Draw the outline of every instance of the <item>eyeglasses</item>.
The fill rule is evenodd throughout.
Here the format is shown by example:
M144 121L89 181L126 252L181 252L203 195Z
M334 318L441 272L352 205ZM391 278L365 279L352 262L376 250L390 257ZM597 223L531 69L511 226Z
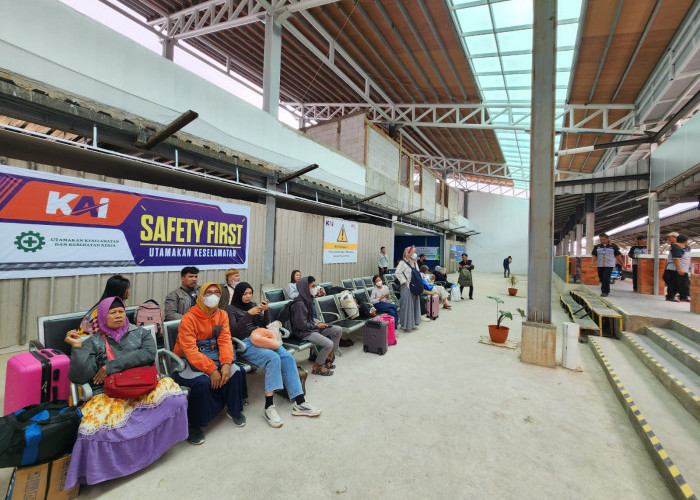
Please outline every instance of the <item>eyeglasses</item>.
M217 290L211 291L213 290L208 290L204 292L203 296L209 296L214 295L221 296L221 292L220 292Z

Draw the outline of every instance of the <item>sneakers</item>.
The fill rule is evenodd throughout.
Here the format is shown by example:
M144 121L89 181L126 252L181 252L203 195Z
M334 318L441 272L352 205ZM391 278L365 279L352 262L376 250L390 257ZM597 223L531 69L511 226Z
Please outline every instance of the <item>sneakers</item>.
M274 428L278 428L282 426L283 422L278 414L275 406L272 405L264 410L264 416L268 424Z
M664 300L671 302L681 302L677 299L675 298L667 298Z
M302 416L315 417L321 415L321 410L314 407L307 402L305 402L301 404L294 404L292 410L292 415L297 416Z
M602 297L606 297L610 294L606 293L601 293L600 296Z
M227 413L227 417L231 419L233 422L234 426L238 427L242 427L246 425L247 420L244 414L241 411L241 413L233 417Z
M190 426L188 429L189 433L187 439L188 442L194 445L202 445L205 441L205 435L203 431L198 427L194 426Z
M690 299L685 298L681 298L679 302L690 303Z

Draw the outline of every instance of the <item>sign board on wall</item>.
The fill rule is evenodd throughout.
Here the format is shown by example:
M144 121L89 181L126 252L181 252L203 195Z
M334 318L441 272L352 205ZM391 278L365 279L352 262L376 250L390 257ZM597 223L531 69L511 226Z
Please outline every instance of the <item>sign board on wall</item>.
M190 264L200 268L247 267L250 208L240 205L206 202L193 197L171 195L151 190L132 188L117 189L111 184L32 171L2 167L0 174L0 278L11 278L121 272L178 270Z
M424 254L427 260L435 260L440 261L440 251L439 253L440 248L438 247L420 246L416 246L415 249L416 254L419 255Z
M461 261L461 255L466 252L466 245L449 245L450 252L449 261Z
M324 218L323 264L346 263L357 263L358 236L358 223L338 219Z

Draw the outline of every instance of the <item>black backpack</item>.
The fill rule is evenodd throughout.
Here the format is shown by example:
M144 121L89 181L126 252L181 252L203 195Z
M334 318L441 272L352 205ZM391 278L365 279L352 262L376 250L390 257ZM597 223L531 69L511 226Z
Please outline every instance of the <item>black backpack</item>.
M419 272L415 267L411 267L411 279L409 284L409 288L410 292L414 295L422 295L424 290L423 282L421 276Z
M291 305L293 301L286 303L280 311L276 319L281 322L283 328L284 328L290 332L292 331L291 318Z
M361 318L366 319L373 317L376 313L376 311L374 315L372 313L373 305L367 302L362 302L364 303L359 304L358 308L359 312Z

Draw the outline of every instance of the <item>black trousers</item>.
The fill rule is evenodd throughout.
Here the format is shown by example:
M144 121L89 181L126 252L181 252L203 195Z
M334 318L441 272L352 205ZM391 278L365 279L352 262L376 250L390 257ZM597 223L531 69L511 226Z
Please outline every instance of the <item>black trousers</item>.
M632 267L633 281L633 291L637 291L637 286L638 286L637 282L637 278L638 266L637 265L633 265Z
M469 288L469 299L472 299L473 297L473 285L470 285ZM462 292L465 287L464 286L460 286L460 295L462 295Z
M509 266L504 266L504 277L506 277L510 276L510 270Z
M599 279L601 283L601 294L609 294L610 290L610 281L611 275L613 268L611 267L598 267L597 270Z

